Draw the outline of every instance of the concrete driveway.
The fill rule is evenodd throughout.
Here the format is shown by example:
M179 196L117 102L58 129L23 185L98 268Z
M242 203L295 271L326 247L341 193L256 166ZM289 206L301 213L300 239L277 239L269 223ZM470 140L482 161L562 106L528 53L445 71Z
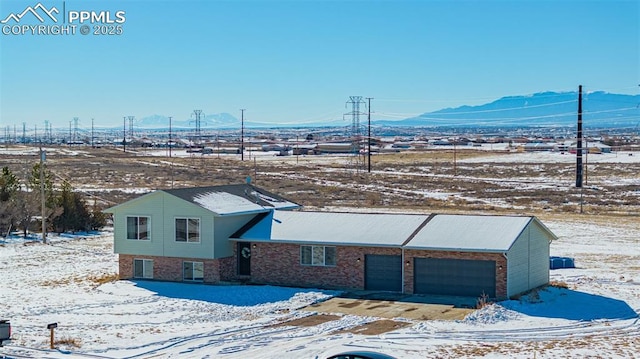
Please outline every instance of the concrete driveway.
M476 309L471 308L475 305L475 298L410 295L380 292L351 292L339 297L334 297L328 300L305 307L304 310L326 313L337 313L386 318L403 318L415 320L460 320Z

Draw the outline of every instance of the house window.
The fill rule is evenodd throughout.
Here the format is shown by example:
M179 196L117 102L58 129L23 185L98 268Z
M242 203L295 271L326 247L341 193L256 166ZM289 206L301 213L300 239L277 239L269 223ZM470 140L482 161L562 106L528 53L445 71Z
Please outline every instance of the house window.
M176 218L175 223L175 235L176 241L181 242L200 242L200 219L196 218Z
M146 217L128 216L126 220L127 220L127 239L132 240L149 240L150 228L150 218Z
M336 247L328 246L301 246L301 265L322 266L336 266Z
M150 279L153 278L153 260L147 259L134 259L134 275L133 273L134 278L146 278Z
M183 264L183 280L188 281L203 281L204 275L204 267L202 262L196 262L185 261Z

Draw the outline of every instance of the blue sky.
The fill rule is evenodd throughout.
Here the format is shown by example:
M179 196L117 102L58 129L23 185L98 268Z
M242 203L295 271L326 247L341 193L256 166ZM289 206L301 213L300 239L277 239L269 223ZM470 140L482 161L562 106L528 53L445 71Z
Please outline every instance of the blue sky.
M640 2L634 1L303 1L92 1L66 0L65 10L126 11L121 35L0 35L0 126L43 126L46 119L55 127L67 127L74 116L80 119L80 127L90 127L94 117L96 126L120 125L124 115L140 118L156 114L187 120L195 108L207 114L227 112L239 118L241 108L245 108L245 120L291 124L342 119L349 96L372 97L373 119L403 118L444 108L487 103L503 96L530 94L545 91L575 91L581 83L585 90L632 94L640 93ZM0 19L36 5L38 1L0 1ZM62 9L63 1L42 1L43 6ZM21 24L35 20L26 16Z

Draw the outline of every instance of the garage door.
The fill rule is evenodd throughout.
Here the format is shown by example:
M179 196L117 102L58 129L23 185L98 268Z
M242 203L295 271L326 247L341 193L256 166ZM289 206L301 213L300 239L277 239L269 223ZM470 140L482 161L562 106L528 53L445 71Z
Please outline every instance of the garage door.
M495 268L496 266L495 261L477 260L446 259L426 258L415 258L414 263L414 287L415 293L422 294L431 294L465 296L479 297L484 293L490 297L494 298L496 293Z
M387 255L365 255L365 289L368 290L393 291L402 292L402 260L401 256Z

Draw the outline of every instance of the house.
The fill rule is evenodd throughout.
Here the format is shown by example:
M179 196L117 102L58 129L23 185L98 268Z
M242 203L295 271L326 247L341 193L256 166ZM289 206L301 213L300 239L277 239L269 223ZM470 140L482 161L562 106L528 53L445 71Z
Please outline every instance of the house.
M250 269L244 273L252 282L294 286L360 289L409 293L466 296L478 297L484 294L491 298L508 298L549 283L549 244L556 236L536 218L529 216L496 216L435 214L429 215L275 211L273 218L267 218L234 234L230 240L237 242L239 248L250 248L250 257L245 258ZM269 225L265 221L272 221L270 234L266 229Z
M448 295L505 299L546 284L549 280L549 246L555 235L533 216L492 216L474 215L351 213L290 211L301 206L249 184L157 191L108 209L114 216L115 252L119 254L120 278L136 278L213 283L239 281L262 284L340 289L358 289L423 294Z
M105 212L113 214L114 230L114 250L119 256L119 278L142 278L175 281L198 281L216 283L229 276L227 272L231 270L234 253L231 243L228 239L231 234L256 219L266 215L271 215L274 209L293 209L301 206L250 184L161 190L150 193L116 206L109 208Z

